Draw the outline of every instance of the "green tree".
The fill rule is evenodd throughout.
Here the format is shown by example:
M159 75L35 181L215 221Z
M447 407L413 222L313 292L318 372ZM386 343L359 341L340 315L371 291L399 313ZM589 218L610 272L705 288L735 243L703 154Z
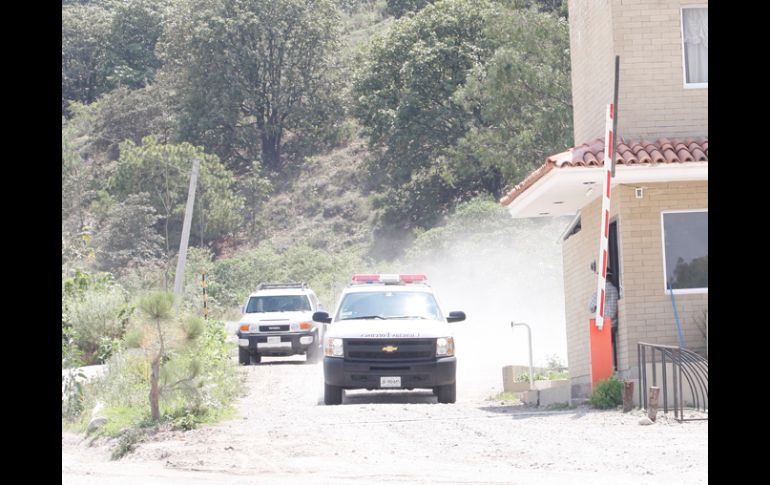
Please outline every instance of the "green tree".
M469 196L459 191L449 169L448 152L473 124L476 114L455 97L459 88L466 84L469 74L482 69L486 60L492 53L492 45L484 38L485 15L494 9L491 3L465 0L448 0L425 7L413 16L399 20L383 35L376 37L372 42L367 56L361 62L353 84L354 112L369 137L372 148L379 151L368 167L372 184L380 191L373 204L378 210L376 239L385 241L383 247L374 249L382 256L393 257L398 245L408 241L410 231L417 227L427 228L436 224L455 202Z
M234 166L243 169L258 159L270 170L281 169L282 144L288 132L300 138L319 117L307 116L322 111L335 112L335 106L326 107L318 102L334 96L335 87L328 77L330 59L338 46L339 28L339 11L332 0L194 0L179 3L169 20L160 49L176 88L182 113L180 128L185 139L204 144Z
M160 217L159 222L165 243L166 254L171 254L172 244L176 244L180 237L193 159L197 158L201 160L194 210L194 224L191 230L191 239L203 245L208 241L225 236L235 229L241 221L243 206L243 198L234 192L235 180L233 174L221 165L215 155L205 154L202 149L186 143L178 144L162 144L154 137L146 137L140 146L128 140L122 145L116 171L110 180L109 193L119 201L125 200L128 196L142 192L149 193L152 206Z
M170 143L175 140L176 126L176 117L172 110L167 88L157 82L144 88L134 89L119 87L101 96L97 102L93 103L93 114L90 135L94 150L104 154L108 160L117 160L119 156L119 144L127 140L139 144L144 137L154 135L162 143Z
M534 8L540 12L551 13L566 18L568 17L568 2L564 0L512 0L513 5L517 8L529 9Z
M567 20L535 9L516 8L516 2L477 4L461 0L449 0L426 6L412 17L400 19L385 35L373 40L367 60L361 63L353 88L356 99L355 114L364 127L373 148L380 150L369 165L371 183L379 189L373 205L378 209L376 235L387 236L379 255L391 258L398 251L392 240L408 242L413 229L428 228L440 223L457 203L482 195L500 196L505 186L517 183L546 157L571 145L571 118L569 41Z
M201 370L200 361L191 359L184 375L173 381L169 380L170 375L167 371L167 362L190 346L203 334L205 326L202 320L196 317L189 317L180 323L175 317L173 310L174 299L172 293L154 292L140 298L137 306L141 312L139 325L133 329L127 339L129 345L139 347L143 350L150 365L150 383L149 400L152 419L157 422L161 419L160 400L163 393L184 385L191 385Z
M73 118L64 122L62 128L62 165L61 169L62 183L62 218L63 232L77 232L90 223L87 209L91 202L97 198L99 171L89 153L89 139L86 133L93 120L93 110L78 103L74 103L71 107L74 114Z
M257 162L253 162L250 171L240 177L237 182L237 188L238 192L243 198L247 209L244 222L249 233L253 235L259 235L266 229L267 221L265 221L262 215L262 206L268 199L273 190L273 187L269 180L261 175L262 171L261 165Z
M67 107L72 100L90 104L100 95L109 89L108 44L112 16L108 10L98 5L83 5L75 4L62 7L62 115L71 115Z
M375 169L385 177L388 185L395 186L408 182L416 170L430 166L434 160L466 132L471 116L453 97L456 90L465 83L469 69L483 63L491 52L482 37L483 15L488 3L479 4L466 0L450 0L426 7L416 15L394 24L389 31L373 40L367 57L363 59L354 81L353 94L356 100L354 111L374 147L387 149L387 153L378 159Z
M387 0L387 5L385 11L386 13L395 17L395 18L399 18L410 12L416 12L423 8L429 4L435 3L435 0Z
M467 109L477 113L475 125L458 143L451 157L454 164L451 171L461 179L478 180L488 178L493 180L492 186L484 187L498 196L504 182L510 185L518 183L533 169L542 164L547 156L560 152L572 145L572 114L570 76L569 31L566 19L531 9L503 10L489 20L485 33L496 46L495 52L478 75L469 77L469 82L457 94Z
M110 208L104 223L99 229L94 239L94 243L97 248L97 261L101 269L107 271L117 271L124 268L141 266L162 256L163 239L154 228L158 218L155 210L150 203L150 196L146 193L130 194L125 200L114 205Z
M155 55L155 45L162 32L162 12L167 0L129 0L115 5L108 38L108 58L109 72L108 79L113 86L124 86L132 89L144 87L154 79L155 72L161 65L159 60Z

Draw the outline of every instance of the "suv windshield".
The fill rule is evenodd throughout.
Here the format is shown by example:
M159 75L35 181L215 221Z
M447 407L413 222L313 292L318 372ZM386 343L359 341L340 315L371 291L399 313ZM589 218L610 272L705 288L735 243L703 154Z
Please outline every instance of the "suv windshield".
M423 292L398 292L383 291L379 292L364 292L350 293L345 296L341 304L338 316L338 320L345 320L362 318L377 319L420 318L435 320L443 320L442 316L435 299L431 293Z
M311 307L308 298L303 295L278 295L274 296L263 296L251 297L248 302L245 312L250 313L275 312L298 311L310 311Z

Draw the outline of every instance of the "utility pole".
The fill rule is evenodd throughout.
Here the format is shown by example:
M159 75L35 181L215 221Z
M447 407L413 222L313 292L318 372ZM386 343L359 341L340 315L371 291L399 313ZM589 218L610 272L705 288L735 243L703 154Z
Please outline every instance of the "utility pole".
M197 158L193 160L193 164L188 192L188 197L186 207L177 265L176 270L174 288L174 294L176 298L176 305L180 305L184 290L184 276L191 224L192 217L199 170L200 160Z

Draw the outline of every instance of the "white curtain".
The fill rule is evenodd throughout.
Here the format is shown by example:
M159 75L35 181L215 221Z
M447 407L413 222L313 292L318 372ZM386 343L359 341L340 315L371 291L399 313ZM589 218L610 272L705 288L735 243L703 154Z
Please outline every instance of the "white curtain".
M682 10L683 20L683 26L686 79L686 83L708 83L708 8L686 8Z

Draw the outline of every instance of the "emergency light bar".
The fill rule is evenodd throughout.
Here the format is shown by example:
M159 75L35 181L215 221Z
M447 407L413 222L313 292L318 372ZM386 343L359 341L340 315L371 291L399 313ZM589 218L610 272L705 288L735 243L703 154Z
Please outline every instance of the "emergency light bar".
M389 284L410 283L425 281L427 280L426 275L422 274L355 274L352 278L352 282L363 283L372 283L377 282Z
M270 289L298 288L303 289L307 287L306 283L302 282L289 282L287 283L260 283L257 287L257 291L261 290Z

